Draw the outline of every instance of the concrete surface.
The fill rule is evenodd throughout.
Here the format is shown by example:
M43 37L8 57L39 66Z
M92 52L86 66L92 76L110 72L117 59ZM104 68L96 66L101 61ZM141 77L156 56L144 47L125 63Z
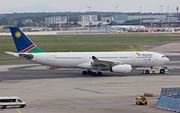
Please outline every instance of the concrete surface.
M135 72L135 74L120 76L108 76L98 77L84 76L80 74L81 71L76 72L71 70L48 71L42 66L31 64L20 64L17 66L13 65L9 65L9 68L13 68L11 71L1 72L0 73L1 80L6 77L12 80L7 80L5 79L0 82L0 96L17 96L28 103L25 108L8 107L7 109L0 109L0 113L30 113L34 112L39 113L95 113L133 113L153 113L151 112L159 113L170 112L166 111L160 110L154 107L160 93L161 87L179 87L180 83L179 71L172 75L171 74L159 75L161 74L148 75L143 75ZM135 105L135 98L140 95L144 95L144 92L154 93L154 97L148 97L148 105L146 106L140 105L142 106ZM33 79L25 78L24 80L20 80L22 76L32 76ZM169 63L171 65L179 65L179 62L174 61ZM45 74L49 77L45 79L42 78L41 74ZM60 77L58 78L53 78L54 74ZM1 65L0 67L6 66L5 71L8 65ZM66 74L70 77L65 78Z
M163 45L154 47L148 50L149 51L159 52L163 52L165 51L168 52L166 51L171 52L178 52L176 51L180 52L180 43L170 43Z
M59 112L66 113L97 113L95 112L102 113L110 113L108 112L115 113L123 112L134 113L151 113L153 112L164 113L165 111L157 109L154 106L159 95L161 87L179 87L180 83L180 76L138 76L130 77L103 77L97 78L99 77L83 78L65 78L55 79L21 80L16 80L4 81L0 82L0 89L1 91L0 96L18 96L22 99L27 102L27 106L25 108L21 108L20 111L23 113L30 113L34 112L41 113L61 113ZM146 92L154 93L155 97L148 97L148 106L141 106L135 105L135 98L139 95L143 95L145 91ZM17 108L10 108L6 109L1 109L0 112L7 113L18 113Z

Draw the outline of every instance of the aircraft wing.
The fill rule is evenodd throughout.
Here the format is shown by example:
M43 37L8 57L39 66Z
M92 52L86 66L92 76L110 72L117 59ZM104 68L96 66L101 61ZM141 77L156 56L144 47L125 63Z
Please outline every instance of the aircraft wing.
M122 62L118 62L105 60L100 60L98 59L94 56L92 56L93 63L92 61L91 65L94 66L100 66L111 67L116 65L123 64Z

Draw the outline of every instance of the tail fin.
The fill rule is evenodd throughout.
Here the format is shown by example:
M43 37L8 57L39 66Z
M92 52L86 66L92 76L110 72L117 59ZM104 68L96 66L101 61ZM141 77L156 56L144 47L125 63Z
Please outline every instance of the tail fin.
M112 23L108 20L107 19L107 24L110 25L112 25Z
M14 42L16 46L16 48L19 54L20 53L33 53L44 52L44 51L37 47L24 33L17 27L10 27L10 29Z

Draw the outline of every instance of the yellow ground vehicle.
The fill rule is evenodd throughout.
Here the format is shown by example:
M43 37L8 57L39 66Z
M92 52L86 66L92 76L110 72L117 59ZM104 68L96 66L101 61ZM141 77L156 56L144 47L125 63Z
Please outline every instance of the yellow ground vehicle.
M136 105L147 105L147 100L146 96L138 96L136 99Z

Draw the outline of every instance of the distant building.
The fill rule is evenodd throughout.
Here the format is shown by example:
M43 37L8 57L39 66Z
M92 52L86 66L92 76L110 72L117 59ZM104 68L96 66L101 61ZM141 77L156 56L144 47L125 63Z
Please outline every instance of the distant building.
M98 21L97 16L98 15L79 15L78 18L78 22L94 22Z
M81 24L83 26L88 26L89 24L93 25L97 25L101 22L98 21L97 15L79 15L78 18L78 24Z
M53 17L45 18L45 22L47 25L54 24L60 24L58 25L67 23L67 16L56 16L58 17Z
M112 16L103 16L101 19L102 24L109 24L111 23L107 23L110 22L114 21L114 17Z
M178 22L180 19L180 13L178 16Z
M143 20L143 22L160 22L160 21L166 21L167 20L167 15L164 14L162 16L161 15L141 15L141 16L140 15L135 15L135 16L128 16L128 20L135 20L135 19L140 19L141 18ZM161 20L161 19L163 19ZM162 18L161 18L162 17Z
M111 21L112 22L113 20L113 22L122 23L126 21L127 19L128 21L128 15L126 14L119 14L117 15L112 15L114 16L108 15L110 16L105 15L104 17L103 14L101 20L102 24L105 24L110 24ZM109 23L108 23L107 23L108 21Z
M128 15L126 14L120 14L112 16L114 17L114 22L122 23L126 21L127 19L128 21Z
M23 24L28 23L32 23L33 22L32 19L22 19L22 23L25 23Z
M169 22L174 22L178 21L177 17L169 17ZM168 22L168 17L167 20Z

